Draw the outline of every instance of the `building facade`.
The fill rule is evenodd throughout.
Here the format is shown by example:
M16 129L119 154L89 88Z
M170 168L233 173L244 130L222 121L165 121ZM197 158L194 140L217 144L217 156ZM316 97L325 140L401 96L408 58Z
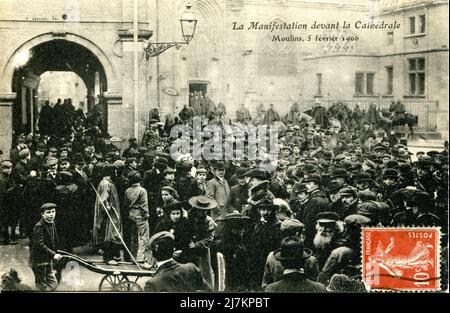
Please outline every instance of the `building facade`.
M155 57L145 58L145 41L156 42L182 41L179 19L186 7L185 0L103 0L99 1L77 0L60 1L54 0L1 0L0 5L0 69L2 73L0 81L0 146L7 151L14 133L33 123L38 111L22 109L26 105L34 106L37 99L41 100L38 90L40 74L50 71L73 71L82 79L87 90L86 101L89 108L100 102L106 115L105 127L112 136L125 139L131 136L141 137L147 124L149 110L159 106L163 115L181 108L188 100L189 92L202 90L216 103L224 103L231 117L242 102L252 111L262 102L267 108L271 102L280 113L287 112L294 101L307 108L313 101L331 102L341 100L364 106L371 102L384 106L397 99L407 102L407 109L419 116L419 126L429 129L434 127L448 139L448 1L430 0L360 0L356 1L320 0L192 0L191 4L198 21L194 39L187 45L170 49ZM371 23L390 26L373 29L363 28ZM138 44L133 43L133 29L138 26ZM177 95L166 91L174 89ZM23 114L33 115L24 119Z

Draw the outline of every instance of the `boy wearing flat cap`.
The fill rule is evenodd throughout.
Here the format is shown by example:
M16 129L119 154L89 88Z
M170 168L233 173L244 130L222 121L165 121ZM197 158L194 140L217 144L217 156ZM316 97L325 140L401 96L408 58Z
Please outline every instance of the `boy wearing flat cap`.
M41 206L41 213L42 219L35 225L30 243L30 255L29 264L33 271L35 278L36 287L42 291L52 291L56 289L58 285L58 283L54 269L54 262L59 260L63 257L56 252L60 246L57 231L54 221L56 214L56 204L52 203L46 203Z

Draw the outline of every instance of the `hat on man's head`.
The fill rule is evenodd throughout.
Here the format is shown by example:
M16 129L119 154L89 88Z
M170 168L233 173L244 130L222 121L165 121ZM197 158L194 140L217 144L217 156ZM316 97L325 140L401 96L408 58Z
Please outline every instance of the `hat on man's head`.
M162 186L161 188L161 192L164 191L168 192L173 197L177 199L178 199L179 196L177 190L176 190L173 188L169 186Z
M251 218L247 216L240 213L227 213L219 216L217 220L218 221L222 222L229 226L233 229L241 229L251 225L253 223L252 222Z
M246 172L247 174L248 169L239 167L236 170L236 175L238 178L242 178L245 177Z
M318 223L322 225L327 224L336 223L340 218L338 214L334 212L321 212L316 215L316 223Z
M208 173L208 169L203 165L198 167L196 172L197 174L202 173Z
M19 154L19 158L22 158L20 159L27 157L29 154L30 156L30 151L27 149L22 149L24 150L20 150Z
M44 210L56 209L57 207L58 206L54 203L44 203L40 208L41 212L46 211Z
M158 157L156 158L154 163L155 167L161 167L165 169L168 165L168 160L166 158L162 157Z
M94 157L99 160L103 160L103 154L100 152L96 153L95 152Z
M52 165L58 164L58 159L54 157L48 157L47 160L47 164L50 166L54 166Z
M254 205L254 206L256 209L263 208L274 210L276 210L280 207L274 203L274 199L266 195L264 195L262 199L255 204Z
M305 227L303 223L296 219L290 218L285 218L287 219L283 220L280 226L280 231L287 236L289 234L295 235L296 233L300 233L304 231Z
M170 232L166 231L162 231L155 234L149 239L148 245L151 247L152 247L163 241L168 241L173 242L175 239L174 235Z
M167 167L164 171L163 173L166 174L173 174L177 171L176 170L170 167ZM198 170L197 171L198 173Z
M435 157L435 156L440 154L441 153L435 150L430 150L432 151L428 151L426 154L431 157Z
M352 170L361 170L362 168L362 163L360 162L352 162Z
M347 187L343 187L339 192L340 195L343 196L354 196L352 197L357 198L357 191L353 188Z
M369 173L365 172L359 172L356 176L355 181L356 183L369 182L373 182L372 176Z
M431 168L434 162L432 157L428 155L424 155L421 159L418 160L417 164L418 168L423 169L427 169Z
M261 180L265 180L268 179L268 173L258 168L251 168L253 169L249 169L244 175L244 176L252 178L257 178Z
M397 179L399 175L398 171L392 168L386 168L383 172L383 179Z
M304 247L303 242L299 237L295 236L291 236L282 239L281 244L281 248L273 253L276 260L283 261L303 260L308 258L312 255L312 251Z
M375 192L368 190L363 190L358 193L358 196L363 202L368 201L375 201L377 200L377 196Z
M142 178L141 174L137 171L131 171L127 176L127 177L132 185L133 184L140 182Z
M316 174L312 174L310 175L302 181L305 183L311 182L315 182L316 184L321 185L322 183L322 179L320 175Z
M348 172L344 169L340 167L336 167L331 174L331 179L336 178L347 178L348 176Z
M37 150L43 152L45 151L45 147L46 148L44 143L41 142L37 144Z
M386 163L386 168L394 169L399 165L398 161L394 160L391 160Z
M349 215L344 219L344 223L349 226L361 226L370 224L371 220L370 218L363 215L357 214L351 214L353 215Z
M333 156L332 152L328 151L325 151L322 156L323 159L327 160L331 160L333 157Z
M2 161L1 159L0 165L2 169L5 168L12 168L13 165L10 159L3 159Z
M413 173L413 169L411 165L408 163L400 163L397 168L401 176L405 176L410 174Z
M222 161L215 161L217 162L212 162L211 167L214 169L221 170L225 170L226 167L224 162Z
M307 188L305 183L300 183L298 182L294 184L293 189L293 193L294 193L298 194L303 192L307 192Z
M304 165L303 170L304 172L308 174L313 173L317 171L317 167L313 164L308 163Z

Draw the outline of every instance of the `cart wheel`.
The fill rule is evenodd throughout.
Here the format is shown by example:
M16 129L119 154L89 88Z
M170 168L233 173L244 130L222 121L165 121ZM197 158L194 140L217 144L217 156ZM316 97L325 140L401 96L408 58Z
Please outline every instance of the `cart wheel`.
M129 280L127 276L120 274L106 274L102 279L99 285L99 291L113 291L115 286L122 282L128 282Z
M123 281L113 287L112 291L116 291L139 292L143 291L141 286L135 282L129 281Z

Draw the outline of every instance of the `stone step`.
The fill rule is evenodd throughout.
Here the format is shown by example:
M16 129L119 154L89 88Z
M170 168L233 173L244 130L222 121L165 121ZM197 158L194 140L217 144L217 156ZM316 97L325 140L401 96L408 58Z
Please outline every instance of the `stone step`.
M422 147L426 148L441 149L441 151L444 147L444 140L435 140L429 139L427 140L423 139L419 139L417 140L413 140L408 142L408 146L411 147Z

